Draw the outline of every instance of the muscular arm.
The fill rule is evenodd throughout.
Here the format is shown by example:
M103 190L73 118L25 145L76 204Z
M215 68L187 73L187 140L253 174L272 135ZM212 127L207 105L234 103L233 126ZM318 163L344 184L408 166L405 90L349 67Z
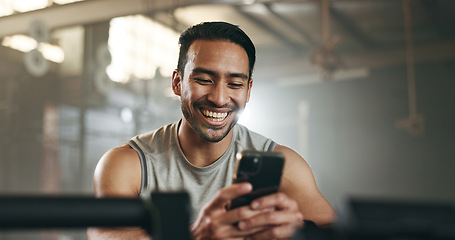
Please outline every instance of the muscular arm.
M311 169L302 157L292 150L279 144L274 151L280 152L285 156L286 160L279 192L262 197L255 200L248 206L243 209L256 211L255 214L235 219L237 228L243 234L250 230L252 232L248 235L248 239L288 239L292 237L297 229L302 226L302 222L304 219L313 221L320 226L329 224L333 222L335 214L332 208L319 191L316 185ZM235 209L225 212L224 216L220 214L221 218L228 219L227 214L234 214ZM207 229L222 229L214 224ZM208 213L202 216L207 216L211 219ZM226 187L221 191L226 191ZM205 229L202 223L202 229ZM236 231L230 231L232 234Z
M139 158L136 152L127 145L126 144L122 146L111 150L104 154L98 163L94 175L94 188L96 197L130 197L135 198L140 194L141 180L141 167ZM88 239L150 239L145 231L139 228L90 228L87 232Z
M313 174L308 164L301 156L291 149L281 145L277 145L274 151L282 153L285 157L286 161L281 184L280 191L297 201L298 206L303 215L305 220L310 220L321 226L329 224L333 222L335 217L335 213L333 209L322 195L317 187Z

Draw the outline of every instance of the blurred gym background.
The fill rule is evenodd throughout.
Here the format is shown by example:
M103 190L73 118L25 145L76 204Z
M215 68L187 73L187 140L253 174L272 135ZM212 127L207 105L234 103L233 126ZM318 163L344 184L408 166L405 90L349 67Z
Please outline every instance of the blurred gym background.
M0 0L0 195L23 194L92 195L92 177L97 161L108 149L121 145L137 134L156 128L181 118L179 100L170 91L170 76L177 63L179 33L187 27L204 21L221 20L237 24L249 34L258 49L251 100L240 121L249 128L299 152L310 164L321 192L336 209L340 202L351 196L419 201L455 201L455 99L455 1L442 0L173 0ZM55 232L39 233L43 239L85 239L82 231L67 233ZM37 239L37 234L2 231L0 239Z

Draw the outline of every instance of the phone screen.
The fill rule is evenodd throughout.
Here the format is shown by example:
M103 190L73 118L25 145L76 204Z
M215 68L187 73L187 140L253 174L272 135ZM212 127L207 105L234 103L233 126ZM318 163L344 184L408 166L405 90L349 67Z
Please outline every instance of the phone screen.
M252 184L253 188L252 192L232 200L230 207L231 209L250 204L255 199L278 191L280 184L284 162L284 157L281 153L271 152L245 151L237 155L235 172L233 178L233 183L245 182L249 182Z

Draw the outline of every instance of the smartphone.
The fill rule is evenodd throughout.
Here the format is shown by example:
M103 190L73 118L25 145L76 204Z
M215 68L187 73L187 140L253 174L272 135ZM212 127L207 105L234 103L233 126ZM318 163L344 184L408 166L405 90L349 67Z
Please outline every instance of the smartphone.
M229 208L231 209L250 204L253 200L266 195L277 192L279 188L284 164L285 160L283 155L281 153L273 152L245 151L237 154L235 170L233 177L233 183L247 182L251 183L253 187L252 192L232 200Z

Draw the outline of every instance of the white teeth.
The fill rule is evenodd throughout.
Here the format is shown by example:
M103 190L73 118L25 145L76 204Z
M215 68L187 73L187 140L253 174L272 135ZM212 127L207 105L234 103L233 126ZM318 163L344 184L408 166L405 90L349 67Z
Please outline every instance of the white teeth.
M204 115L208 117L213 118L214 121L221 121L225 119L227 117L228 113L226 112L222 113L218 112L213 112L208 110L204 110L202 111L203 115Z

